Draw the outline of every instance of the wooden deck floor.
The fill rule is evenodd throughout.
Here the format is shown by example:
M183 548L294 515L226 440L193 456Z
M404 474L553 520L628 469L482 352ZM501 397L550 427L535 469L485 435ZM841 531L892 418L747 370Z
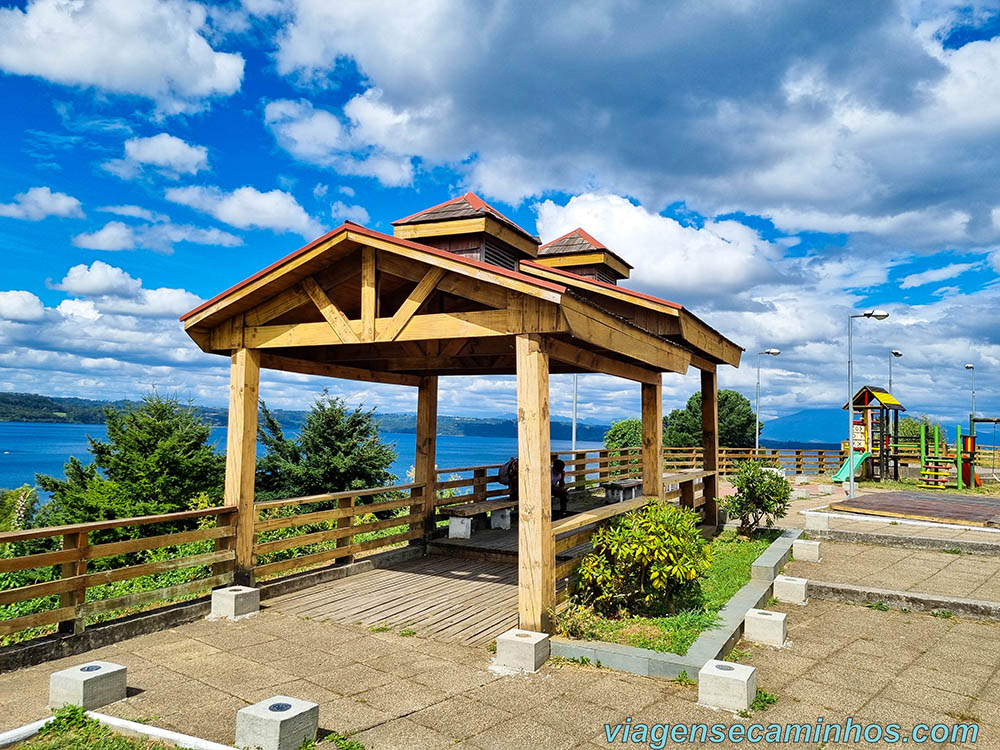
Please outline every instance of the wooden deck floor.
M890 491L886 492L874 492L856 497L852 500L844 500L830 504L830 508L834 510L918 520L977 526L1000 526L1000 498L981 495L964 495L952 493L927 491Z
M503 632L517 625L517 565L478 561L431 555L323 584L302 591L268 600L267 605L283 612L346 624L389 625L396 629L410 628L419 635L444 641L475 645L487 644Z

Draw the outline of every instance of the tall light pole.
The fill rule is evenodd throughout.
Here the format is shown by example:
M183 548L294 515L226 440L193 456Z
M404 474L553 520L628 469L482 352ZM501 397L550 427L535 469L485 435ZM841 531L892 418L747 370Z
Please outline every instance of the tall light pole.
M855 495L855 485L854 444L853 437L854 415L853 398L854 394L853 371L853 318L873 318L877 320L883 320L890 316L888 312L878 309L869 309L863 313L850 315L848 323L848 393L847 406L849 427L848 436L848 460L849 486L848 499L853 499Z
M759 413L760 390L761 382L760 374L761 370L760 363L761 354L765 355L776 356L780 355L780 350L775 348L769 348L757 353L757 371L756 388L755 411L755 451L754 456L756 457L759 447L759 432L760 428Z
M971 372L972 378L972 389L971 393L972 399L972 417L975 418L976 412L976 399L975 376L975 366L971 363L965 364L965 369Z
M572 422L571 443L571 450L575 452L577 444L577 425L578 403L578 374L574 373L573 380ZM574 454L574 459L576 458Z
M892 379L893 359L896 358L902 357L902 352L894 349L895 350L891 350L889 360L889 367L888 390L891 394L892 390Z

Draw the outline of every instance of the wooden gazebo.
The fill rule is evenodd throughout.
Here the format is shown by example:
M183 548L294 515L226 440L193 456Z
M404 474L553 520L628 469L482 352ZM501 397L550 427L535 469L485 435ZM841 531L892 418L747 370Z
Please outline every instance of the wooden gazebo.
M663 372L684 373L692 366L701 371L704 470L717 470L717 366L740 364L741 349L679 305L601 281L602 254L581 247L581 273L575 273L569 252L539 253L539 241L472 194L468 194L397 222L394 237L348 222L182 316L186 331L202 350L231 358L231 381L225 503L237 507L236 574L246 580L252 569L254 534L254 486L260 368L417 387L418 393L415 482L422 485L425 526L428 539L433 527L438 376L445 375L517 375L519 478L519 617L523 628L541 630L555 599L550 473L549 373L600 372L641 383L642 425L642 477L646 497L663 497L661 377ZM707 515L715 518L716 477L712 473L703 480ZM617 264L612 279L627 275L627 264Z

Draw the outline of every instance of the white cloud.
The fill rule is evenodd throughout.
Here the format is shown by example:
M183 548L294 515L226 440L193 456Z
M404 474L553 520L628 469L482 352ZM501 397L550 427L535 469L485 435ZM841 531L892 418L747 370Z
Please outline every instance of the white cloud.
M90 266L82 264L71 267L64 278L54 288L64 291L70 294L84 296L117 296L132 297L139 293L142 286L142 279L134 278L122 269L96 259Z
M905 276L901 281L900 288L905 289L917 287L927 284L955 278L972 269L979 267L980 263L955 263L943 267L930 269Z
M0 319L12 321L36 321L44 318L44 307L40 299L33 293L21 290L0 291Z
M349 220L359 224L365 225L371 220L368 212L363 206L357 205L348 205L341 201L336 201L331 206L331 215L336 220Z
M129 139L124 143L125 158L108 161L102 165L104 169L124 179L132 179L140 174L144 166L153 166L164 176L173 179L186 174L193 174L209 168L207 147L197 145L192 145L181 139L166 133L162 133L151 137Z
M84 214L79 200L64 193L54 192L48 187L33 187L24 193L15 195L14 202L6 204L0 204L0 216L37 221L50 216L77 218L82 218Z
M309 240L323 233L324 227L309 215L291 194L277 189L267 192L261 192L252 187L245 186L228 193L216 187L189 186L189 187L167 189L166 199L208 214L220 221L243 229L252 228L270 229L275 232L295 232Z
M11 74L37 76L59 84L93 88L117 94L138 95L155 101L159 110L167 114L199 110L212 97L231 95L241 88L244 60L240 54L215 51L205 37L207 16L204 6L184 0L90 0L86 2L63 0L30 0L26 8L0 8L0 68Z
M159 288L155 289L142 289L139 295L134 298L107 297L95 303L103 312L154 317L176 317L198 306L203 300L196 295L183 289L169 288Z
M72 243L78 247L89 249L109 251L131 250L136 248L136 240L135 233L132 227L120 221L110 221L100 229L90 233L81 233L73 237Z
M90 300L70 299L62 301L56 308L59 313L65 317L76 318L83 320L95 321L101 318L102 314L97 308L94 302Z
M139 219L149 222L164 222L169 221L169 217L135 205L117 205L101 207L97 209L102 212L111 213L122 216Z

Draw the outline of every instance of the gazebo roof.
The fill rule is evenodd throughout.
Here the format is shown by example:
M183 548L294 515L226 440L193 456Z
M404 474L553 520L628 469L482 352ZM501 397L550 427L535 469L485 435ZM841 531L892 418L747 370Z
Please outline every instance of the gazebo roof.
M181 316L187 332L204 351L226 355L238 348L260 349L262 367L372 381L411 384L427 374L512 374L515 370L514 339L523 333L544 336L553 360L553 372L603 372L645 382L658 381L661 371L685 372L690 365L710 371L720 364L738 366L742 349L675 303L522 259L515 271L347 222Z
M870 409L879 406L886 409L894 411L906 411L905 407L890 393L885 389L873 386L865 385L860 388L855 394L853 398L854 407L857 409ZM846 410L849 406L845 403L842 408Z

